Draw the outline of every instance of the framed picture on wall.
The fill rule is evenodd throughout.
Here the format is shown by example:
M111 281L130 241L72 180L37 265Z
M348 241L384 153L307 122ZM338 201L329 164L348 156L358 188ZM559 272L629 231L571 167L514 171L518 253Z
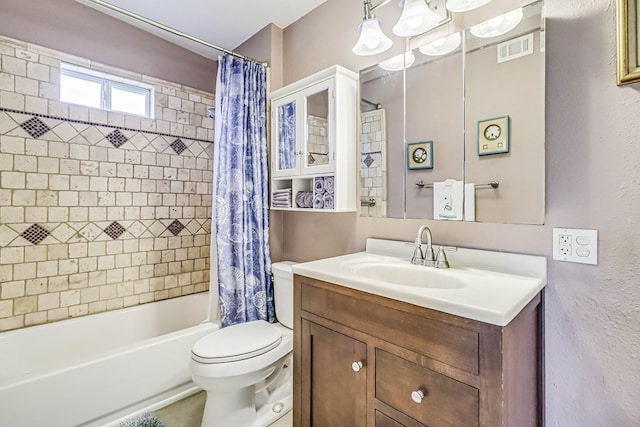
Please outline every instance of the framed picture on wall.
M640 49L639 36L640 32L638 22L638 6L640 0L617 0L617 85L623 85L638 82L640 81Z
M477 148L479 156L485 155L505 153L509 153L509 116L505 116L501 117L493 118L478 121L478 139Z
M407 162L409 170L422 169L433 169L433 141L421 141L419 142L407 143Z

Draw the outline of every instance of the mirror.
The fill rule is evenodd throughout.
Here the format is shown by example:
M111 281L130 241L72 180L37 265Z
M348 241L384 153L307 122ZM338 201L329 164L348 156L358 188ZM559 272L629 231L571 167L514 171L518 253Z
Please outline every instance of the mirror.
M306 145L306 157L307 167L315 167L329 164L328 122L329 104L328 89L313 94L306 97L307 110Z
M276 166L278 171L283 171L296 169L296 102L292 101L278 106L277 115L278 134L277 143L278 145Z
M399 71L383 70L379 64L360 71L362 124L361 149L361 216L372 216L533 224L542 224L544 220L544 98L545 77L543 2L538 1L524 6L511 14L522 15L513 21L501 16L503 11L487 11L488 5L475 11L454 15L446 28L439 28L437 37L427 38L405 57ZM505 25L508 31L501 36L496 33Z

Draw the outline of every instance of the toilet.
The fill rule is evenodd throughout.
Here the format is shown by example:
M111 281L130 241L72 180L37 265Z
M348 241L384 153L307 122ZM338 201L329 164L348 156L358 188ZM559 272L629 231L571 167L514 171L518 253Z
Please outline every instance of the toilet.
M294 263L287 261L272 264L275 310L278 323L273 324L260 320L225 327L199 339L192 347L190 368L193 381L206 392L206 399L202 427L267 427L292 409L293 292L293 275L291 267Z

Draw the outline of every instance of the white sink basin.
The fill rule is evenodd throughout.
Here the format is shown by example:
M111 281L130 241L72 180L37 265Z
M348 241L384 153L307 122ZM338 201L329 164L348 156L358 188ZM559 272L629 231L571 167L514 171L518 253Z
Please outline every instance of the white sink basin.
M546 257L502 253L459 248L449 256L450 269L441 269L410 264L410 259L413 248L406 243L369 239L367 245L368 251L297 264L292 267L295 274L301 275L428 308L500 326L506 326L546 285Z
M459 276L451 269L439 269L418 265L414 265L408 262L395 262L375 260L369 260L365 258L361 260L344 261L344 268L354 274L363 278L386 282L391 286L396 285L416 287L420 288L445 289L457 289L464 288L466 285L464 278Z

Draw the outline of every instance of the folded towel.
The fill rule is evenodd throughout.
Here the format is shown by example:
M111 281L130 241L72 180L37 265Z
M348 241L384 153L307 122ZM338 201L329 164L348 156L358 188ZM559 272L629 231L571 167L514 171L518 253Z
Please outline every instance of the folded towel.
M272 198L274 200L290 200L292 199L291 195L273 195Z
M291 200L292 198L292 190L293 189L289 188L288 189L284 189L274 190L272 193L272 200Z
M334 193L334 177L332 176L328 176L324 178L324 189L326 193Z
M273 202L272 203L272 207L280 207L291 208L292 206L290 201L288 202L283 202L275 201Z
M322 209L324 208L324 204L323 197L321 194L315 194L313 198L313 208L316 209Z
M324 192L325 191L324 186L324 178L322 177L315 177L314 180L314 193L316 194L320 194Z
M463 202L464 198L463 193L464 192L463 181L457 181L452 179L448 179L443 182L434 182L433 187L433 199L434 219L439 220L463 220Z
M323 199L324 209L334 209L334 195L331 193L324 193L322 196Z

